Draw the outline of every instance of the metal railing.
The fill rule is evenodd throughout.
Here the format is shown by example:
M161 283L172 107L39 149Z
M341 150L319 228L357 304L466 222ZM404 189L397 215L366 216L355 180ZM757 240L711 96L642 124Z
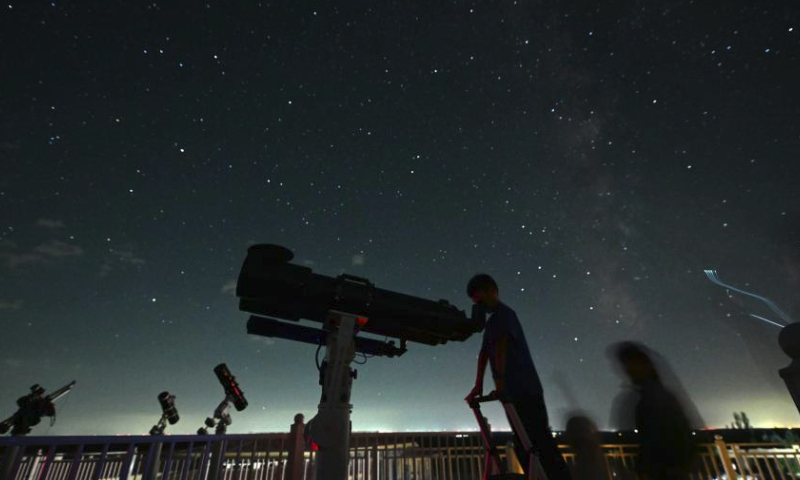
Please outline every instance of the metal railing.
M230 480L229 470L234 469L248 474L236 476L237 480L281 480L288 453L284 445L287 434L271 434L211 436L172 436L156 437L148 436L22 437L1 439L3 465L0 480L158 480Z
M0 439L2 465L1 480L313 480L314 452L291 452L295 428L291 433L213 436L173 436L21 437ZM356 433L351 436L350 480L478 480L482 478L483 450L478 433L429 432L409 433ZM716 442L700 445L700 461L692 480L800 480L800 446L763 443L726 443L718 436ZM637 445L602 445L605 459L605 473L609 480L636 480ZM564 445L563 453L569 465L575 463L575 454Z

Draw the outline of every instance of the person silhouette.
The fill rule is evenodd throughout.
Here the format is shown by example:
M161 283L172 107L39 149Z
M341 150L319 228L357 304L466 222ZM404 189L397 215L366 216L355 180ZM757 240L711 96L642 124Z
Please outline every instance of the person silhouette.
M467 293L474 303L484 306L491 315L487 320L478 361L475 385L466 398L468 403L483 393L483 379L487 364L490 365L496 388L489 396L513 405L549 480L571 480L569 470L558 448L551 431L541 383L530 353L524 333L515 312L509 307L500 301L498 286L492 277L486 274L477 274L468 282ZM529 459L521 444L514 447L524 471L529 471Z
M633 342L623 342L613 346L610 353L619 365L631 384L632 390L621 397L625 400L617 403L617 419L626 416L632 420L640 439L640 449L637 467L639 473L651 480L688 480L698 458L697 449L692 430L693 407L689 405L688 398L682 399L680 393L666 387L655 361L655 354L643 345Z
M598 431L594 422L587 415L580 413L573 413L569 418L566 424L565 437L566 442L573 448L575 455L575 462L571 465L573 480L608 480L607 469Z

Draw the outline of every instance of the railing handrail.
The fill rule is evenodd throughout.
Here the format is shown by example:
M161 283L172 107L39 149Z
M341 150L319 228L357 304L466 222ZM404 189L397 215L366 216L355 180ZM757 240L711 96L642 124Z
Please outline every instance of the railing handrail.
M269 438L281 438L288 435L285 433L251 433L247 434L205 435L165 435L161 436L139 435L99 435L77 436L20 436L0 437L0 446L29 446L40 445L44 447L82 444L87 445L113 445L132 444L177 443L190 442L201 443L223 441L254 440Z
M277 439L286 437L288 433L278 432L214 435L196 435L186 434L155 436L145 435L81 435L59 436L18 436L0 437L0 446L30 446L41 445L42 447L72 445L120 445L133 443L137 444L170 443L209 442L251 440L256 440L270 438ZM351 436L381 439L395 439L401 441L415 437L438 437L469 436L478 435L478 432L464 432L460 431L444 432L417 431L413 432L353 432ZM741 448L782 448L787 449L800 448L800 442L771 442L726 442L726 445ZM635 443L604 443L599 446L603 449L635 449L640 446ZM697 443L698 447L714 447L714 442ZM562 448L570 448L569 444L558 444Z

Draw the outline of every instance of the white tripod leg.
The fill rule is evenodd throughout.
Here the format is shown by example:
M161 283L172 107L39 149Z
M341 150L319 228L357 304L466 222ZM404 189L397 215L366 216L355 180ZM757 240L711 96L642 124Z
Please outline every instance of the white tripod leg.
M528 480L549 480L541 464L539 457L535 452L531 441L520 419L515 407L512 403L507 403L503 402L503 406L505 410L515 436L522 446L529 458L527 477Z

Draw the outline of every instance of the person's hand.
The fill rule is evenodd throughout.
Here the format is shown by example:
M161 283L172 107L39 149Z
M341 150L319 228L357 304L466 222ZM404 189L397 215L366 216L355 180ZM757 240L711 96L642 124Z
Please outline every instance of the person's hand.
M477 383L465 398L466 403L472 403L472 402L474 398L482 395L482 391L483 391L482 385L477 385Z

